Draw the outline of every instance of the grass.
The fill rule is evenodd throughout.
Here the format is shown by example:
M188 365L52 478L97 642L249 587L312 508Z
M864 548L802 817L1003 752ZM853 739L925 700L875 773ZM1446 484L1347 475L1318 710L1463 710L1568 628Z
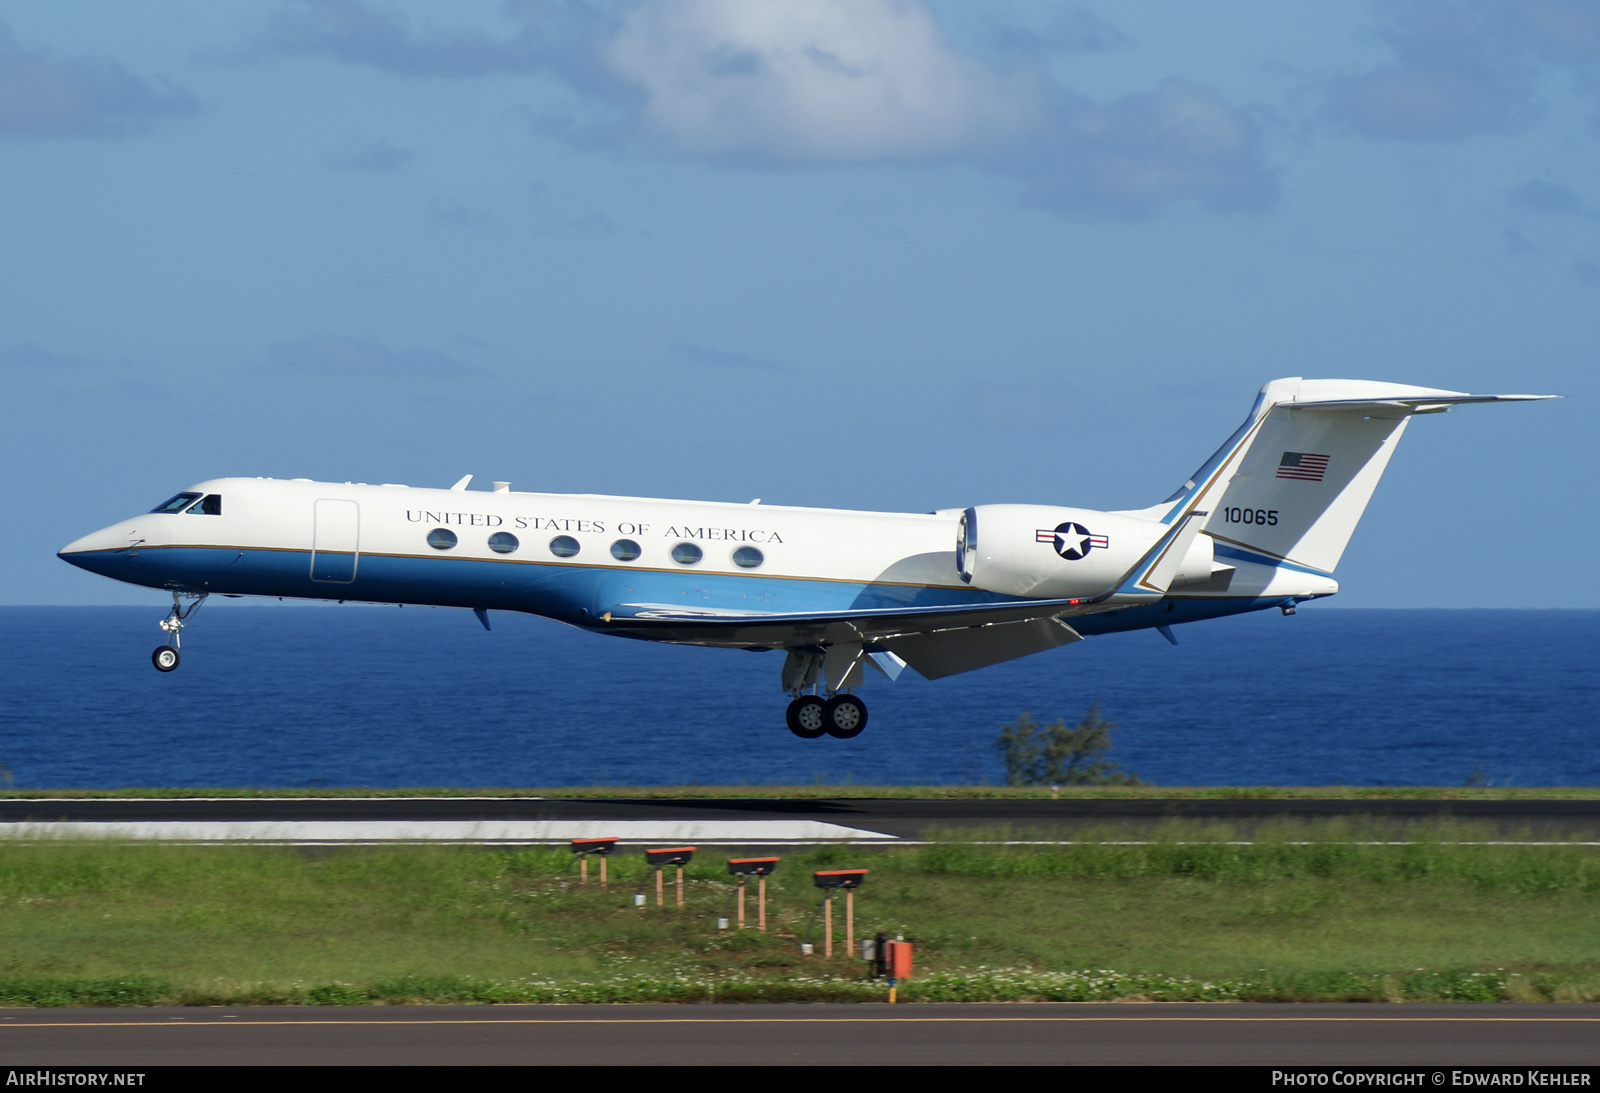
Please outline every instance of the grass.
M859 959L801 957L798 942L821 937L812 869L859 865L872 871L856 899L858 935L901 934L916 944L917 973L902 992L905 999L1558 1000L1600 1000L1600 853L1591 847L1461 845L1482 832L1450 826L1408 845L1363 845L1342 825L1257 831L1251 845L1229 845L1227 828L1178 824L1147 845L979 846L957 840L897 849L824 847L786 855L770 884L771 930L717 933L714 918L731 914L732 886L718 855L702 854L687 869L687 906L639 909L631 896L654 888L641 858L623 854L611 861L612 887L578 887L572 856L563 849L212 847L48 841L0 843L0 1005L880 999L883 986L865 979Z
M817 785L737 785L498 787L414 787L392 788L354 787L128 787L113 789L28 789L0 788L0 800L55 798L86 799L258 798L481 797L565 799L780 799L1166 799L1197 800L1269 799L1362 800L1520 800L1567 799L1600 800L1600 786L1511 787L1447 786L1061 786L1054 790L1047 786L949 785L919 786Z

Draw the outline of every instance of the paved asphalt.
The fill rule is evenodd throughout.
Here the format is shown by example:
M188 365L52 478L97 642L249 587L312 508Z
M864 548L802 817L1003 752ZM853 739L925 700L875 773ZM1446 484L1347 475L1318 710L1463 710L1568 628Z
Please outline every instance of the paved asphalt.
M1600 800L1184 800L1150 799L1102 800L691 799L544 800L528 798L419 798L287 799L72 799L0 801L0 822L99 821L404 820L818 820L913 839L944 832L1004 834L1016 838L1065 838L1093 828L1140 832L1174 819L1232 824L1243 835L1267 821L1317 821L1338 818L1393 827L1446 819L1484 825L1507 837L1600 838Z
M477 1064L750 1064L795 1063L835 1065L1066 1064L1414 1065L1435 1068L1490 1065L1565 1066L1600 1064L1600 1008L1579 1005L1109 1004L575 1006L121 1009L8 1010L0 1019L0 1066L148 1066L194 1064L472 1065Z

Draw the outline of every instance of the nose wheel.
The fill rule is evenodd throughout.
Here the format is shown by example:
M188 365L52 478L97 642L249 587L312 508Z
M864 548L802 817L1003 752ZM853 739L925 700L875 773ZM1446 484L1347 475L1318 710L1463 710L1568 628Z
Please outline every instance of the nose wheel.
M181 659L179 650L181 632L206 599L209 593L192 593L172 591L173 605L168 614L158 625L169 635L167 643L156 648L152 654L152 662L155 668L163 673L177 669Z

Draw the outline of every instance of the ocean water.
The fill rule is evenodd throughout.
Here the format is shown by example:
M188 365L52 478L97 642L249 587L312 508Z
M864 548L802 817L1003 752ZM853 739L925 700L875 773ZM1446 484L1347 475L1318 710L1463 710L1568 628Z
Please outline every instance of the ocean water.
M183 665L165 676L149 664L162 608L0 608L8 655L0 659L0 763L18 787L219 786L547 786L567 784L961 783L1004 780L993 739L1020 712L1075 722L1093 702L1115 723L1113 760L1154 784L1461 784L1470 776L1505 785L1600 784L1600 611L1387 611L1305 606L1292 618L1273 611L1176 627L1177 648L1150 632L1105 636L981 671L928 683L908 671L896 683L868 674L869 727L859 739L802 741L784 729L779 654L674 647L593 635L535 618L495 613L489 633L467 611L373 606L269 607L208 603L185 634Z

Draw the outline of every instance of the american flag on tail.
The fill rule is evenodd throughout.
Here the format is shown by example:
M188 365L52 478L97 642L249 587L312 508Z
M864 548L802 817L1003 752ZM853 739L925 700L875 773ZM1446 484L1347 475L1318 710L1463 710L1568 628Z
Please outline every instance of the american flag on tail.
M1329 456L1322 454L1295 452L1283 452L1275 478L1318 482L1322 481L1329 461Z

